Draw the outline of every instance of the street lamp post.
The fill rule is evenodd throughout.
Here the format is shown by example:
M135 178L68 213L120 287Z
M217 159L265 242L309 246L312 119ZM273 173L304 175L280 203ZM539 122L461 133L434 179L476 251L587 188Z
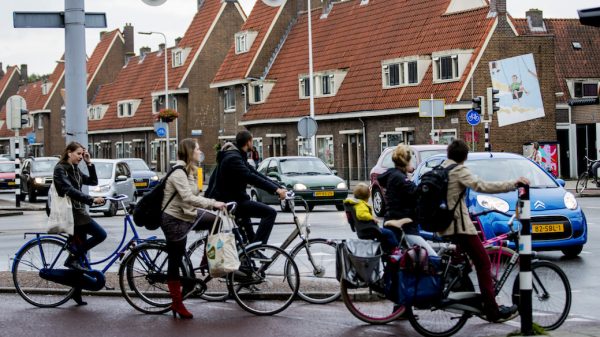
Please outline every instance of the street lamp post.
M311 0L307 0L308 6L307 5L308 13L308 42L309 64L309 88L310 92L309 99L309 106L310 116L313 120L315 118L314 97L314 77L313 73L314 71L313 66L312 33L312 25ZM313 156L316 156L316 134L311 137L311 151Z
M169 109L168 84L168 65L167 42L166 35L161 32L148 31L150 32L137 32L143 35L148 35L157 34L162 36L164 40L164 51L163 49L164 57L164 67L165 89L165 108ZM167 171L170 165L170 142L169 125L167 122L166 133L166 153ZM178 146L178 122L175 118L176 136L176 143Z

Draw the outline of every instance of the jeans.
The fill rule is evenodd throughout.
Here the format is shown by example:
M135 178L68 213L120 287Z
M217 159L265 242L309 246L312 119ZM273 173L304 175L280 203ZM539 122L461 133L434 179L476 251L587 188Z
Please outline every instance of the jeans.
M426 249L428 253L428 256L437 256L437 254L433 248L431 246L424 238L419 235L410 234L406 234L405 237L407 242L410 246L417 245L422 247Z
M73 242L74 242L77 248L77 253L81 256L85 255L88 251L102 242L107 238L107 232L94 220L92 218L90 223L83 225L76 225L74 228ZM90 238L87 238L89 234Z
M277 212L271 207L263 203L250 200L245 200L237 204L236 217L242 220L238 225L245 231L249 243L258 242L265 244L267 243L271 233L277 214ZM261 218L256 234L254 231L250 218Z

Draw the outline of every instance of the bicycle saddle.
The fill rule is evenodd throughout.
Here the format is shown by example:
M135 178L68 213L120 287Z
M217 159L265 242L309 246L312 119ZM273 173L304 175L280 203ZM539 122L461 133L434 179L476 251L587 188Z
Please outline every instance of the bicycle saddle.
M403 218L401 219L393 220L389 220L384 223L384 227L395 227L401 229L405 225L413 222L413 220L409 218Z

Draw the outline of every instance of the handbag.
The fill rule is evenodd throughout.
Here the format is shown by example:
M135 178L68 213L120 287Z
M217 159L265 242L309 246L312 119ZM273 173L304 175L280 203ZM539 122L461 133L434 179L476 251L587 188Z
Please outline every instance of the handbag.
M207 239L206 249L209 271L211 277L221 277L238 270L240 265L240 262L237 250L235 236L231 231L234 227L231 223L231 219L228 215L224 217L227 221L223 221L218 225L221 216L217 216L214 221L211 231Z
M54 234L67 233L65 234L73 235L74 231L74 221L72 209L72 200L67 196L62 197L58 195L56 188L53 182L49 190L50 204L50 209L51 211L47 223L47 233Z

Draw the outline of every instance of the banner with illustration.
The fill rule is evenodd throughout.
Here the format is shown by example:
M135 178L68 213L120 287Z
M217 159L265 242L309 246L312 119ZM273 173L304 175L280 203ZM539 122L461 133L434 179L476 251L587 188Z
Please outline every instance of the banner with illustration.
M539 149L542 159L542 168L543 168L552 173L554 177L558 177L558 163L559 159L558 156L559 150L557 142L540 142L539 145L540 145ZM533 153L533 144L524 144L523 147L523 155L528 158L531 158Z
M535 65L533 54L528 54L490 62L489 65L493 88L499 90L498 98L500 99L498 105L500 109L497 113L498 122L500 127L521 122L544 117L545 115L539 82Z

